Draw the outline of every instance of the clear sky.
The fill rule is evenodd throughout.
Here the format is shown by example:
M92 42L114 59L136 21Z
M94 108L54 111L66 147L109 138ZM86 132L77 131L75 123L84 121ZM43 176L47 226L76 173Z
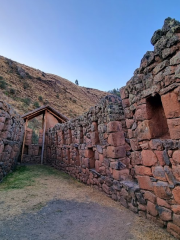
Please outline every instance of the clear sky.
M125 85L127 81L131 78L135 69L139 67L140 61L144 54L149 50L153 50L150 40L155 30L161 28L166 17L175 18L180 21L180 0L0 0L0 55L41 70L45 72L56 74L73 82L78 79L79 85L107 91L115 88L119 88Z

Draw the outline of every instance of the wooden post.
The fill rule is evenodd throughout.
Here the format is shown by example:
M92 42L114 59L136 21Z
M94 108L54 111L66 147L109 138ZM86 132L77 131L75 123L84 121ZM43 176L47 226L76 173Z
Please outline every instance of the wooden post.
M46 120L47 114L47 110L45 110L45 114L43 116L43 120L44 124L43 128L44 126L43 131L43 136L42 147L41 160L41 164L43 164L43 160L44 150L45 138L46 126L46 122L47 118Z
M26 131L27 133L26 129L27 131L28 119L26 119L25 125L25 129L23 142L22 151L21 158L21 162L22 164L24 150L25 143L26 135Z

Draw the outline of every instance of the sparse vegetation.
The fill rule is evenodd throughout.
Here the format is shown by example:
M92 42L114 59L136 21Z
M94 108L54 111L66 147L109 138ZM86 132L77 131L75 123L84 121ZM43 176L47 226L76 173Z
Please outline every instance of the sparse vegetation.
M10 87L9 93L10 91L10 94L14 95L16 93L15 89L11 88Z
M117 89L114 88L113 90L109 90L108 93L110 93L119 97L120 97L120 89L117 88Z
M40 96L39 95L38 100L42 102L43 100L42 96Z
M0 88L2 89L6 89L7 88L7 84L3 78L1 79L0 80Z
M57 94L56 97L59 98L59 94Z
M23 100L22 98L22 103L23 101L25 105L29 105L31 101L31 99L29 98L24 98Z
M38 144L39 135L34 131L36 130L33 130L32 135L32 144Z
M28 82L25 81L23 84L23 88L26 89L30 87L28 83Z
M36 102L38 101L34 102L33 106L36 108L39 108L40 106L38 102Z

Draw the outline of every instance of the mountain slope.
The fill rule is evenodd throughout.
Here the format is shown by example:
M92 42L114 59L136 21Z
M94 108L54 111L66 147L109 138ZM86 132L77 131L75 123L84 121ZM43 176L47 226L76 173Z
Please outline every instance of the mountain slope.
M16 62L1 56L0 57L0 99L4 100L10 104L21 114L29 111L42 105L49 104L57 110L68 117L71 118L81 114L86 111L92 106L96 104L103 96L107 95L107 93L99 90L88 88L78 86L68 80L58 76L51 74L45 73L41 71Z

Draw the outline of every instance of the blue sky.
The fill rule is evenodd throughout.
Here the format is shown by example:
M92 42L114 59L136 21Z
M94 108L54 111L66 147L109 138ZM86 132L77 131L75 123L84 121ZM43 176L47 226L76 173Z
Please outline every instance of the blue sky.
M161 28L165 18L170 17L175 18L180 21L180 0L94 0L0 0L0 44L1 48L0 55L41 70L45 72L52 73L63 77L73 82L78 79L80 86L95 88L106 91L124 86L128 80L132 77L134 70L139 67L140 61L147 50L153 50L150 40L155 30Z

